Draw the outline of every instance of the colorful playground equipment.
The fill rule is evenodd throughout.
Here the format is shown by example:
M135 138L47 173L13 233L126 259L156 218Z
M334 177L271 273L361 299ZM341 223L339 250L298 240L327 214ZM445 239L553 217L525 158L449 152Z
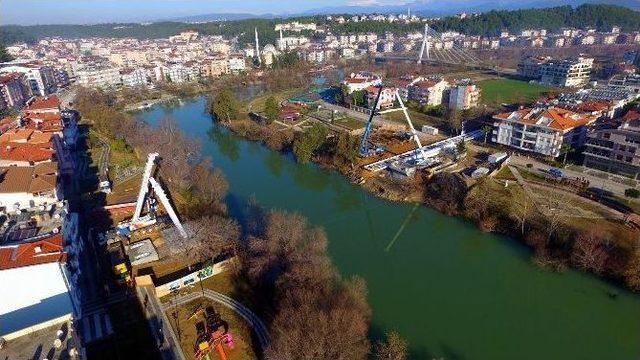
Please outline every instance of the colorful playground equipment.
M212 306L208 306L204 312L204 321L196 322L196 329L198 336L196 341L194 357L198 360L213 360L212 353L215 349L221 360L228 360L227 355L224 347L226 346L230 350L234 348L234 341L229 329L228 323L222 319Z

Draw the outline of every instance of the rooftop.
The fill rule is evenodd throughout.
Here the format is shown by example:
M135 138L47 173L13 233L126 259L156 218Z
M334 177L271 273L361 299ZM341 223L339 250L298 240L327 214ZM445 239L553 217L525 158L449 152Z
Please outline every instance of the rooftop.
M11 245L0 247L0 270L4 270L28 266L56 262L66 262L66 254L64 251L64 242L61 234L56 234L49 237L30 242L26 242L15 245Z
M525 108L510 112L499 113L494 115L494 119L514 121L525 124L545 126L556 130L565 131L570 130L576 127L586 125L595 121L595 117L556 107L548 108Z
M49 95L51 96L37 97L26 106L24 110L25 111L43 110L58 109L60 108L60 101L56 95Z
M54 191L57 186L57 178L56 174L51 172L51 165L38 164L34 166L24 167L11 166L9 167L0 167L0 193L29 193L33 194Z

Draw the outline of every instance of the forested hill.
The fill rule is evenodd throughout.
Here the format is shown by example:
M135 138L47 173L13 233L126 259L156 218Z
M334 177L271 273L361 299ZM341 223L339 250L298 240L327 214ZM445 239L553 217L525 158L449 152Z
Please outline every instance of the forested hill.
M553 31L563 27L573 27L578 28L593 27L601 31L609 31L614 24L622 27L623 31L633 31L640 30L640 12L623 7L611 5L601 5L585 4L574 9L569 6L539 9L529 9L509 11L492 11L484 13L480 16L461 20L456 17L449 17L435 23L434 27L439 30L453 30L475 35L498 35L503 28L513 32L529 28L543 28Z
M490 11L474 17L463 19L455 17L446 17L432 23L433 28L439 31L453 30L472 35L498 35L503 28L513 32L528 28L544 28L551 31L564 27L594 27L599 30L610 30L613 25L620 25L624 31L633 31L640 30L640 12L619 6L586 4L575 8L565 6L549 8L506 11ZM283 19L248 19L234 21L193 24L177 22L161 22L149 24L50 25L21 26L11 25L0 27L0 42L7 44L19 42L34 42L42 38L57 36L67 38L102 37L165 38L188 29L197 30L204 34L238 36L241 43L253 42L253 28L258 28L262 44L274 43L277 34L274 30L274 25ZM314 21L321 25L329 25L334 34L365 32L383 33L387 31L402 33L413 30L418 31L423 27L420 23L411 24L391 23L373 21L349 22L344 24L328 23L323 15L295 19L302 21Z

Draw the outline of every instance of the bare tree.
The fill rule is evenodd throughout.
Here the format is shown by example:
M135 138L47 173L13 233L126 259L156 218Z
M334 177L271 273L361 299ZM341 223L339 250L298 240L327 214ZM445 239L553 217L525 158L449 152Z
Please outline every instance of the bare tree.
M393 331L386 334L386 338L383 342L382 340L377 342L374 347L374 355L377 360L406 360L408 353L408 344L397 332Z
M535 206L534 202L532 198L528 196L526 190L523 188L521 193L513 198L510 214L518 223L522 235L524 235L527 222L531 219L535 212Z
M605 237L604 231L594 228L588 230L580 232L576 237L571 258L572 262L577 266L585 270L590 270L597 274L603 273L608 257L608 252L606 248Z

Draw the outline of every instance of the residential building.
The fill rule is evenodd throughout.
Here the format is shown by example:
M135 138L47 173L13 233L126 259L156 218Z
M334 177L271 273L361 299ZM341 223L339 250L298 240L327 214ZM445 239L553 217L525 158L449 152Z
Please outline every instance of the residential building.
M11 295L0 297L0 338L9 341L29 334L42 328L79 319L82 315L81 305L82 296L81 291L79 257L82 252L83 244L78 232L78 215L74 213L67 214L63 206L52 206L50 209L7 214L7 222L14 223L16 228L21 228L20 232L14 231L14 227L2 228L0 236L0 282L5 290L10 291Z
M34 61L25 62L15 61L9 63L1 64L0 73L12 73L17 72L25 75L28 87L32 94L44 96L54 93L57 89L57 81L53 70L50 66L46 66L41 63Z
M121 77L119 69L115 67L103 66L97 66L95 67L86 67L77 71L76 74L77 83L82 86L98 88L106 88L121 85Z
M231 73L237 74L246 71L246 64L244 55L240 54L233 54L229 56L228 63L228 68Z
M473 84L464 82L453 86L449 88L449 100L448 105L449 109L462 110L469 109L475 107L479 105L480 97L480 88Z
M391 87L382 87L381 93L377 103L376 110L390 108L394 106L396 99L396 89ZM367 103L369 109L371 109L373 106L380 90L380 87L371 86L366 89Z
M57 203L62 200L62 190L57 179L57 164L49 162L35 165L36 166L18 166L0 167L0 174L2 177L2 182L0 182L0 206L10 211L22 209L29 209L40 206L45 206Z
M552 86L567 87L575 87L582 86L588 83L594 60L593 58L579 57L578 58L559 60L551 60L545 63L541 67L541 75L540 79L541 83Z
M602 129L593 131L588 135L583 153L584 157L584 166L637 179L640 174L640 129L640 114L635 109L627 113L623 119L623 124L616 128Z
M146 71L142 68L128 68L120 70L121 81L123 86L132 87L147 87L147 75Z
M0 75L0 93L7 107L16 110L21 109L25 104L28 98L28 97L25 91L26 90L21 80L23 75L19 73L7 73L9 74Z
M567 145L575 149L581 148L584 144L587 132L587 126L594 123L596 119L594 116L587 115L556 107L548 108L524 108L516 111L501 113L494 115L494 127L492 139L494 142L521 150L528 151L551 157L558 157L562 154L563 145Z
M380 77L371 73L365 72L361 72L357 73L353 73L347 78L342 82L347 88L349 95L355 91L360 91L365 90L371 86L378 86L382 84L382 81Z
M408 87L408 99L423 104L434 106L442 104L444 92L449 87L449 83L443 79L426 79L417 82Z
M517 72L519 76L530 79L539 79L541 75L541 67L545 64L552 59L550 57L536 56L530 56L532 57L527 57L518 63L517 68Z

